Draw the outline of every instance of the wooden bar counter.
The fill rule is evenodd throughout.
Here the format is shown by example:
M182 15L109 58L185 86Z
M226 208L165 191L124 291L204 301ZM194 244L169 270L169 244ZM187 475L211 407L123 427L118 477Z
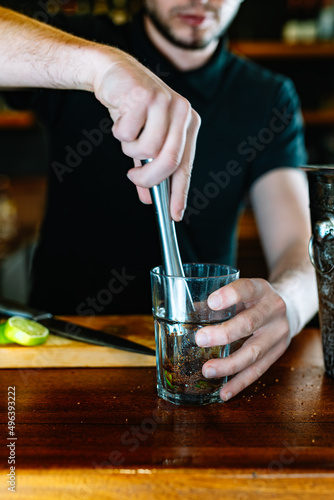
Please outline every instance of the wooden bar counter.
M176 406L160 399L156 394L155 367L0 369L0 498L21 500L110 499L124 500L189 499L304 499L334 499L334 380L324 374L320 335L317 329L305 329L292 343L285 355L257 382L227 403L198 407ZM8 387L15 387L16 403L16 496L7 489L9 449L7 407ZM153 340L153 330L148 317L129 318L130 337L147 344ZM99 328L117 324L119 317L79 318L80 323Z

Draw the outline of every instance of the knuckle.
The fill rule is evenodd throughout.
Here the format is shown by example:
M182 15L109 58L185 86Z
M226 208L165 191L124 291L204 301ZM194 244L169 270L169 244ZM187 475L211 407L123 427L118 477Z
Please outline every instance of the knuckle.
M149 147L145 148L145 151L143 157L148 158L156 158L158 155L160 151L160 145L157 143L152 143Z
M283 298L278 294L276 294L275 301L275 307L279 314L283 315L282 316L286 315L287 309L286 304Z
M119 114L123 122L126 119L129 114L131 114L132 108L132 103L130 99L125 100L127 101L124 100L119 104L118 109Z
M130 100L134 102L138 101L147 102L147 104L150 104L152 100L153 95L151 90L146 87L138 85L133 88L129 96Z
M136 145L137 143L138 154L140 154L139 158L156 158L159 153L161 148L161 144L158 136L153 136L148 137L147 135L141 135L137 138ZM150 167L150 164L147 164L146 167Z
M165 170L168 175L170 175L175 172L175 171L178 167L180 163L180 159L178 154L175 152L171 152L166 160L164 164Z
M137 137L136 133L133 131L127 130L129 131L125 131L119 132L119 137L116 138L119 140L125 143L131 143L135 141Z
M252 367L251 374L252 382L258 379L263 375L264 371L260 366L256 366L256 365Z
M121 127L118 119L117 121L115 121L111 129L113 136L117 139L121 141L122 140L121 137L122 132Z
M194 126L198 129L201 125L201 121L202 121L200 116L193 108L192 111L192 119Z
M257 318L256 318L254 313L252 314L251 314L247 311L243 316L244 328L243 328L246 332L251 333L253 333L257 328Z
M124 116L114 123L112 127L112 132L115 138L121 142L132 142L136 140L138 132L136 125L134 123L130 124L128 120Z
M189 161L187 164L187 166L186 170L182 170L183 173L187 180L188 184L190 184L191 178L193 167L193 161Z
M266 292L270 287L269 282L262 278L256 278L251 280L253 288L252 289L254 293L261 291L263 296Z
M220 336L221 344L225 345L229 344L233 342L233 335L232 330L228 328L225 326L223 330L220 334Z
M261 308L263 312L263 317L268 316L272 314L273 312L273 307L274 305L272 301L270 300L262 300L261 303Z
M181 178L182 185L184 186L184 191L186 191L188 186L189 186L191 179L191 177L192 165L189 165L189 171L188 169L180 168L179 170L179 174Z
M251 356L252 363L254 363L262 357L262 349L257 345L253 345L249 347Z
M248 296L250 296L254 293L255 289L254 279L246 279L243 284L244 289Z
M178 99L176 104L177 108L178 114L184 116L182 117L187 117L190 113L192 108L188 100L181 96L178 96Z
M161 107L168 109L171 104L172 100L172 95L170 92L163 90L165 91L159 92L157 93L154 98L155 99L155 103Z
M286 317L283 322L282 333L282 338L285 342L285 346L287 347L291 339L290 338L290 327L288 319Z
M121 148L123 152L126 156L132 157L133 156L132 151L131 144L129 142L125 142L121 141Z

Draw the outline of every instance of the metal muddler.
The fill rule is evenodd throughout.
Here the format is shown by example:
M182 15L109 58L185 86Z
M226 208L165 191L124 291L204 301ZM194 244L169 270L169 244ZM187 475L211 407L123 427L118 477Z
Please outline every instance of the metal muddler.
M161 183L150 188L150 192L155 211L160 240L163 264L166 275L183 277L185 276L180 255L175 228L175 224L170 215L170 179L166 179ZM168 294L169 302L165 312L167 318L177 321L188 313L195 310L192 298L186 281L175 279ZM152 159L141 160L143 165L151 162Z

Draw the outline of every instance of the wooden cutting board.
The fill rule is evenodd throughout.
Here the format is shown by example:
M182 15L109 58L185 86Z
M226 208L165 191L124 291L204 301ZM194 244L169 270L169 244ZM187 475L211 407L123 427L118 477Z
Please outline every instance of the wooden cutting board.
M67 339L50 334L46 343L38 346L28 347L12 344L0 345L0 368L38 368L71 367L140 367L155 366L156 362L155 357L138 354L122 350L99 346ZM136 315L120 316L78 317L77 316L61 318L83 326L105 331L128 339L151 348L155 349L153 317L149 316Z

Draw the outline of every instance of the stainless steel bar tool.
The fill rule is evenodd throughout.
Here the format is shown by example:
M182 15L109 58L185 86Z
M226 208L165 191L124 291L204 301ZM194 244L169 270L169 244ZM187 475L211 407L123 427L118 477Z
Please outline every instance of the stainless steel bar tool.
M160 240L163 264L166 275L185 277L183 268L176 235L175 224L171 217L170 210L170 179L168 178L159 184L150 188L150 192L155 211ZM170 298L169 311L166 311L166 317L177 319L183 311L195 311L195 309L190 291L185 280L175 280L175 284L170 291ZM152 162L152 159L141 160L143 165Z

